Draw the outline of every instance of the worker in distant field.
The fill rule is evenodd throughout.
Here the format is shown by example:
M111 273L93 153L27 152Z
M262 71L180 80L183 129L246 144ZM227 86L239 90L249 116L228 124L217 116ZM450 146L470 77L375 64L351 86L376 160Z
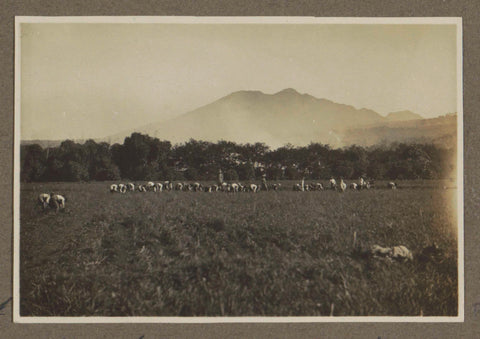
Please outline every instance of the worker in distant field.
M223 173L221 169L219 169L218 178L218 183L221 188L223 183L224 182L224 178Z
M330 185L330 189L335 190L336 190L336 181L332 176L329 181Z
M268 187L266 179L266 173L263 173L262 176L262 188L267 191L268 191Z
M309 188L305 186L305 178L308 176L309 172L308 168L305 168L303 172L303 174L301 184L301 191L304 191Z
M366 187L366 183L362 176L359 179L359 187L360 189L364 189Z

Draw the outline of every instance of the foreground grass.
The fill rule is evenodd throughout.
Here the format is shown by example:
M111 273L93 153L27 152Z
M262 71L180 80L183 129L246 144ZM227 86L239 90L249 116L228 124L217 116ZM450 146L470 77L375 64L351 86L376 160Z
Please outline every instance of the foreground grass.
M80 184L23 185L21 195L21 315L28 316L275 316L451 315L457 315L457 239L454 208L450 202L455 190L411 187L394 191L380 189L358 192L294 192L290 191L230 194L220 193L213 194L184 192L109 194L104 183ZM415 253L434 241L445 251L441 263L404 263L360 257L353 250L353 235L355 231L358 247L367 248L375 243L384 246L405 245ZM67 210L58 214L40 212L35 204L37 193L52 191L67 195Z

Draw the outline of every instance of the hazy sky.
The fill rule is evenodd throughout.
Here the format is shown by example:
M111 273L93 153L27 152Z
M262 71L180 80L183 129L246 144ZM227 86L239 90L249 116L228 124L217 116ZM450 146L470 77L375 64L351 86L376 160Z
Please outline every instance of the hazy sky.
M456 111L456 27L452 25L412 25L254 24L70 24L23 23L21 29L21 139L97 138L113 134L139 126L173 117L204 105L237 90L259 90L266 93L274 93L286 88L293 88L300 92L361 108L370 108L382 114L402 110L411 110L428 118Z

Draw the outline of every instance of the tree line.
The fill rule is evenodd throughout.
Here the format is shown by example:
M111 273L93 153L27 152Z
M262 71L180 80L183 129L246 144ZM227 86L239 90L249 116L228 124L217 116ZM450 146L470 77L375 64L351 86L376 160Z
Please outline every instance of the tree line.
M169 142L138 133L134 133L121 144L111 144L89 140L81 144L66 139L57 147L42 148L39 144L22 145L20 150L21 160L21 182L72 181L145 180L216 180L219 168L223 170L225 180L257 180L265 173L269 180L321 179L335 178L356 179L360 176L377 179L446 179L451 177L455 169L455 148L446 149L432 144L410 144L400 143L368 147L352 146L339 149L334 149L327 145L316 143L303 147L295 147L289 144L273 150L263 143L241 144L226 141L212 142L193 140L180 144L173 145Z

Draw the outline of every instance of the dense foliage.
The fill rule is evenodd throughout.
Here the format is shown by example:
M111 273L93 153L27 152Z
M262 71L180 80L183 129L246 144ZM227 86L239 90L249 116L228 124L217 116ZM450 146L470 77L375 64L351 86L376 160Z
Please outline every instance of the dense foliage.
M355 145L341 149L333 149L326 145L313 143L305 147L296 147L289 145L273 150L263 143L245 144L223 141L215 143L194 140L174 146L169 142L138 133L134 133L120 144L97 143L91 139L80 145L70 140L63 141L60 146L43 149L39 144L21 146L21 181L26 182L57 181L99 181L124 179L137 180L214 180L220 168L224 171L226 180L248 180L258 178L266 171L268 178L274 180L306 178L311 179L325 179L331 176L350 179L362 176L378 179L444 179L454 176L455 164L455 149L446 149L430 144L394 144L383 146L364 148Z

